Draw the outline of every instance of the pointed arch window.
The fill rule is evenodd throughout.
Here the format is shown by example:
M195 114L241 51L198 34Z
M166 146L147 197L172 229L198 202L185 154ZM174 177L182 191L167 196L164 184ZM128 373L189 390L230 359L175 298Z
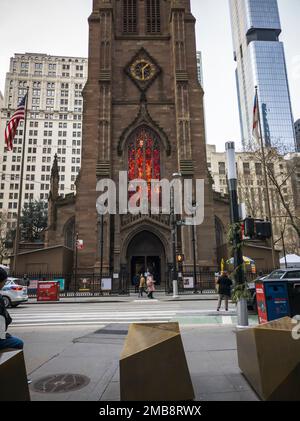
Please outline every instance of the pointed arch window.
M129 181L136 179L142 179L147 181L149 194L151 187L151 180L161 180L161 159L160 140L153 130L145 126L142 126L133 133L128 146L128 177Z
M123 0L123 32L126 33L133 34L137 33L137 0Z

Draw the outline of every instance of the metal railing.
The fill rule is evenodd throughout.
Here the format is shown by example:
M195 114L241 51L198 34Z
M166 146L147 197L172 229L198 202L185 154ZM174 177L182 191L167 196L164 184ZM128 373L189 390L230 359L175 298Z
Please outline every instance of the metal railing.
M60 297L89 297L112 296L126 296L137 292L131 281L129 272L123 268L119 274L113 273L103 273L102 278L102 283L101 285L99 273L90 272L82 273L78 273L76 277L73 273L27 273L28 287L28 296L34 299L37 295L37 288L38 282L57 281L60 285ZM196 274L196 282L194 282L194 271L189 268L184 268L180 273L182 275L178 277L178 290L179 294L191 294L195 293L206 294L216 294L216 275L215 271L205 268L197 267ZM173 293L173 286L172 271L169 267L164 276L165 281L155 287L157 291L168 295ZM258 278L258 274L254 274L249 271L246 275L247 282L252 282ZM23 285L27 284L23 274L16 274L11 277L19 279L18 283ZM266 275L273 270L261 271Z

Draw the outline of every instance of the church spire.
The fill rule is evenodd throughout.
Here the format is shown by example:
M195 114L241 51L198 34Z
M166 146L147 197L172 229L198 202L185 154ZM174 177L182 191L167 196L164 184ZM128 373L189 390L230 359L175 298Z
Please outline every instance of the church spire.
M59 172L58 163L57 154L55 154L53 165L51 170L50 189L50 197L54 200L58 198L59 194Z

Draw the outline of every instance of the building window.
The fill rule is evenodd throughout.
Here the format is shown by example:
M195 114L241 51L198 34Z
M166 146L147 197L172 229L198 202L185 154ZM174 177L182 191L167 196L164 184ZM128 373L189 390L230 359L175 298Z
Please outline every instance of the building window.
M262 176L262 164L260 163L255 163L255 168L257 177L258 176Z
M128 147L128 174L129 180L139 179L143 179L147 181L149 198L151 197L151 180L158 180L161 178L160 165L160 144L159 139L153 131L144 126L143 126L134 133Z
M225 162L220 162L218 163L219 167L219 175L225 175L226 173L226 169Z
M137 31L137 0L123 0L123 32L126 33L136 33Z
M243 163L243 169L244 175L250 175L250 163Z
M161 21L160 4L160 0L147 0L146 9L146 16L147 32L150 33L159 33L161 29Z

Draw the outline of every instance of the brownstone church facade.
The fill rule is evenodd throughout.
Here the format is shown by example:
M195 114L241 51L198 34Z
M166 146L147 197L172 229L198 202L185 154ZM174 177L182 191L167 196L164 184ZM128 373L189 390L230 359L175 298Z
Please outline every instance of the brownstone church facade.
M68 248L74 247L75 232L83 241L84 247L78 254L78 267L80 271L98 271L100 264L100 242L102 225L96 210L96 183L103 178L109 178L118 182L120 171L127 171L129 180L138 177L146 179L172 179L172 174L181 172L183 178L205 179L205 222L196 228L196 257L198 266L217 269L217 249L225 243L225 227L228 222L228 204L214 195L206 161L203 92L197 78L195 31L195 19L191 12L190 0L94 0L92 13L89 19L89 63L88 80L83 92L84 104L83 127L82 166L77 182L77 196L57 197L59 176L56 162L53 167L49 207L49 224L45 247L63 245ZM117 215L104 216L103 233L104 242L103 259L104 271L119 272L124 267L132 275L147 268L156 272L158 278L163 281L165 269L172 263L172 248L170 218L166 215ZM178 227L177 248L185 257L185 265L193 265L192 226Z

